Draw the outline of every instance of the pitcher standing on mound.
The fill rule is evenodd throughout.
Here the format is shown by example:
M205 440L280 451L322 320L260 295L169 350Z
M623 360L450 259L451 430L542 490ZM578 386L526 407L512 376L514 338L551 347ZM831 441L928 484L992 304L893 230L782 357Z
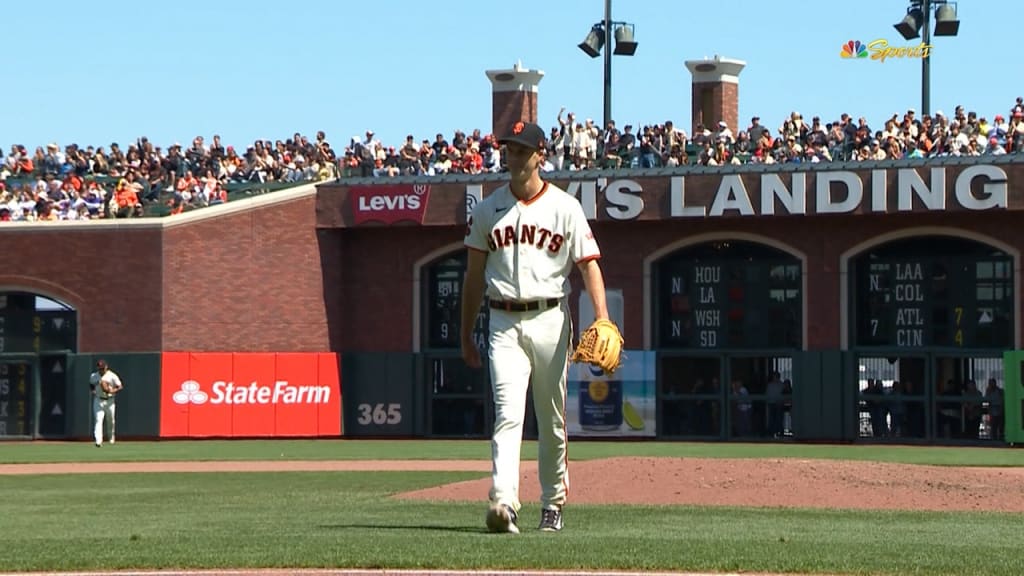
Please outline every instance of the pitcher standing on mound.
M539 530L561 531L563 510L569 486L565 406L568 361L572 343L572 327L567 300L570 289L569 277L575 265L580 271L597 319L608 319L604 282L599 264L600 250L578 200L540 177L539 168L545 159L545 133L537 124L517 122L498 141L504 148L511 180L477 204L468 220L465 241L469 253L461 311L461 348L463 358L469 367L481 367L480 353L472 338L481 299L486 292L491 310L489 325L489 364L495 408L495 427L492 442L492 479L486 523L490 531L518 533L520 455L528 387L533 385L533 401L538 424L538 464L542 511Z

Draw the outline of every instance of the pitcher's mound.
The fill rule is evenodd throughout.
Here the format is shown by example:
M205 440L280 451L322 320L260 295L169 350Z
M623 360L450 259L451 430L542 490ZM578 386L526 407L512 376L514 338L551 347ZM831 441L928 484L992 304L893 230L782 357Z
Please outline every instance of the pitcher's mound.
M616 504L701 505L950 511L981 511L1024 512L1024 468L985 468L930 466L835 460L654 458L644 457L569 462L571 503ZM485 501L490 487L490 477L484 479L457 483L396 495L401 498L461 501ZM519 499L524 502L539 502L539 488L535 462L522 462Z

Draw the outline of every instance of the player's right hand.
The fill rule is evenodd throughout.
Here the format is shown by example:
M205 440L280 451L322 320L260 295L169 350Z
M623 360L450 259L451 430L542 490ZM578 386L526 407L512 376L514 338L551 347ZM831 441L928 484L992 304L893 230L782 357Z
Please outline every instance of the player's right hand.
M462 349L462 357L468 367L476 369L481 367L481 359L479 350L473 341L468 342L462 342L461 351Z

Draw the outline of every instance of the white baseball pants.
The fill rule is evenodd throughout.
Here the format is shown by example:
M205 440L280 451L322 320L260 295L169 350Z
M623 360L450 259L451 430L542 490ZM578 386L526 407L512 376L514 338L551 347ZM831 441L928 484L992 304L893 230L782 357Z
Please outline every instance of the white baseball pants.
M114 442L115 436L115 401L112 399L101 399L95 396L93 399L94 423L94 440L97 445L102 444L104 436L104 432L105 422L109 422L109 427L110 431L109 438L111 442Z
M534 408L538 424L538 471L541 490L541 504L545 507L560 507L565 503L569 482L567 463L567 436L565 422L565 403L569 347L571 343L572 323L564 300L559 306L542 311L512 312L492 309L490 316L489 354L492 389L495 405L495 428L492 440L492 487L488 496L492 502L510 505L517 513L521 506L519 499L520 457L528 387L532 385Z

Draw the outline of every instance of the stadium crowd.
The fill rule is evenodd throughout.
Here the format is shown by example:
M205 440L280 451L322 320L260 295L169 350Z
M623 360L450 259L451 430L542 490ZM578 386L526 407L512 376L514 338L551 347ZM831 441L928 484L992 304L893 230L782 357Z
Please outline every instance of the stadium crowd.
M873 129L864 117L855 118L845 113L832 122L824 122L816 115L808 123L800 112L792 112L775 131L754 116L746 128L730 127L723 120L712 126L698 125L692 137L669 121L663 124L643 126L635 132L630 124L619 130L613 121L601 131L590 119L580 122L570 113L563 119L561 111L551 132L548 154L551 170L568 170L637 167L646 168L695 164L709 166L755 163L765 164L842 161L856 161L953 156L997 155L1024 150L1024 98L1017 98L1006 117L998 113L992 121L958 105L952 118L940 111L919 117L913 108L887 119L881 129Z
M402 175L476 174L503 172L504 166L495 136L476 130L469 134L455 129L450 142L439 132L432 141L408 135L399 147L383 144L370 129L364 137L354 136L338 156L321 130L312 140L298 133L286 140L258 140L241 153L231 146L224 146L216 134L208 145L200 135L185 150L176 142L165 151L142 137L124 151L116 142L109 149L68 145L62 152L55 142L30 153L24 145L13 145L5 158L0 149L0 220L52 220L138 217L144 215L147 204L167 205L171 214L228 201L227 188L235 185L321 181L341 177L392 177ZM800 112L793 112L774 130L754 116L747 128L730 127L723 120L712 126L698 125L692 136L670 122L640 126L609 124L602 129L590 119L579 121L573 113L560 110L548 140L544 171L667 167L687 165L713 166L743 164L809 163L1008 154L1024 151L1024 98L1018 97L1005 116L997 113L992 120L957 105L951 117L940 111L919 117L913 108L887 119L879 130L864 119L844 114L829 123L814 115L808 123Z
M196 136L188 149L176 142L165 150L142 137L125 148L115 142L108 148L70 144L62 148L54 141L31 152L23 145L12 145L6 157L0 149L0 221L42 221L140 217L148 214L146 208L156 205L166 206L165 213L175 214L191 209L228 202L228 188L249 185L327 180L338 176L338 158L321 130L313 140L298 133L286 140L258 140L241 152L231 145L225 146L217 134L207 144L202 136Z
M559 110L557 124L551 127L544 171L666 167L685 165L717 166L751 163L771 164L808 162L853 161L960 156L999 155L1024 150L1024 98L1018 98L1006 116L997 113L992 121L958 105L951 117L938 110L932 115L918 116L913 108L887 119L881 129L873 129L864 117L855 118L845 113L830 123L815 115L808 123L800 112L792 112L774 131L755 115L747 128L729 127L723 120L712 126L698 125L692 137L671 122L641 126L636 132L631 124L619 129L614 120L602 129L591 119L579 121L573 113ZM343 176L382 177L405 175L473 174L503 171L503 163L493 135L481 135L479 129L468 135L457 129L450 142L438 133L433 142L408 136L402 147L385 146L368 130L365 138L353 137L345 151L341 167Z

